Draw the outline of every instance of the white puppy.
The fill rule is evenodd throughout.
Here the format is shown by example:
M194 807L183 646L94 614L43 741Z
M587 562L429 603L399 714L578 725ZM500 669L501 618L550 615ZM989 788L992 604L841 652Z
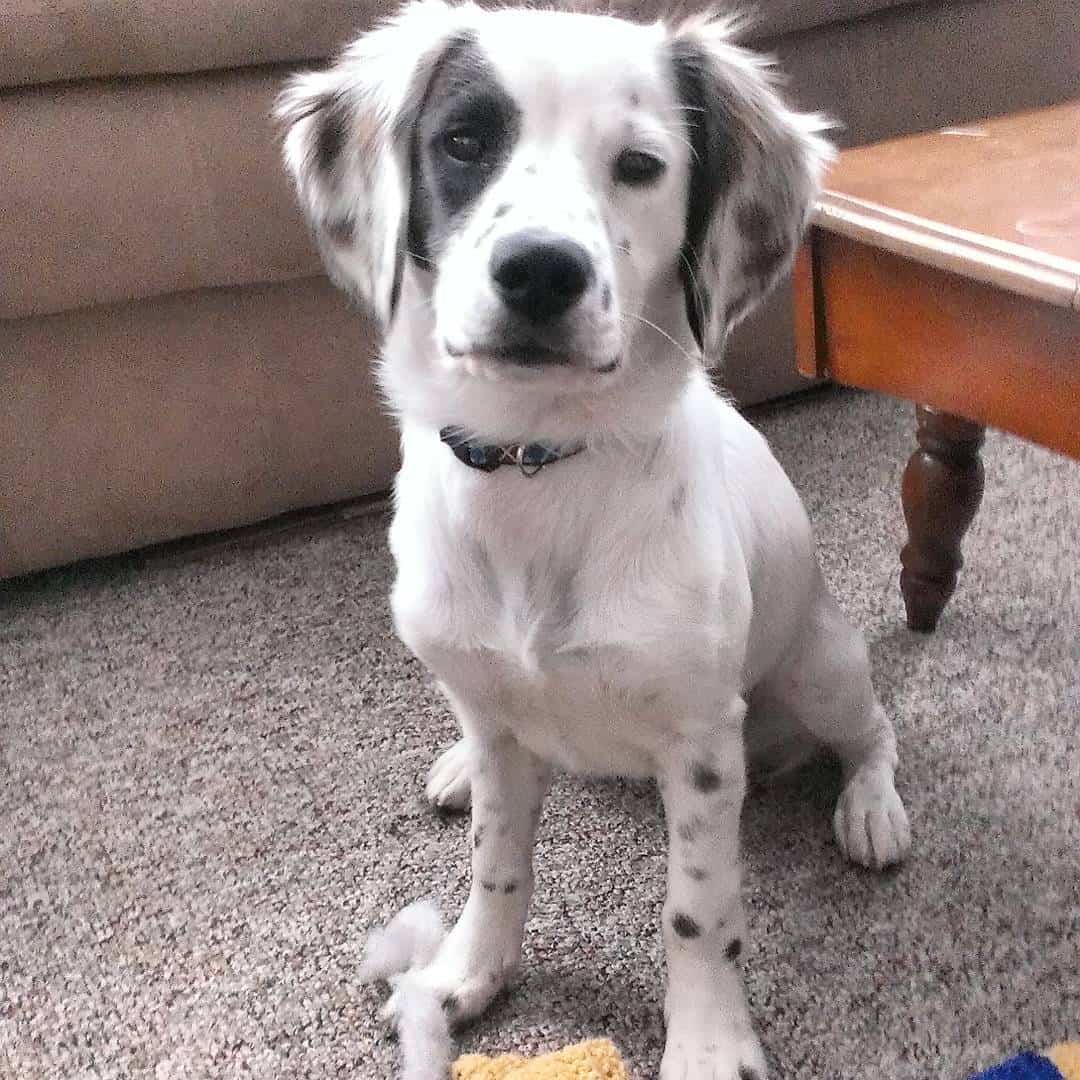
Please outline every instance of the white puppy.
M732 43L731 21L699 16L674 27L564 12L497 10L428 0L360 39L327 71L294 78L280 99L288 166L331 275L375 311L386 333L380 381L401 425L404 455L390 540L398 571L391 601L399 635L440 681L464 734L433 769L428 793L441 804L473 804L471 893L457 925L419 977L459 1020L478 1014L516 972L531 892L533 839L552 768L658 778L669 826L665 1080L744 1080L765 1075L736 964L745 932L740 902L739 819L756 732L786 724L793 743L812 737L837 752L846 774L834 825L840 845L855 862L878 867L902 859L910 843L905 811L894 788L895 736L872 691L865 645L825 589L802 504L763 440L713 389L705 369L720 354L726 334L788 268L830 150L817 119L785 109L762 60Z

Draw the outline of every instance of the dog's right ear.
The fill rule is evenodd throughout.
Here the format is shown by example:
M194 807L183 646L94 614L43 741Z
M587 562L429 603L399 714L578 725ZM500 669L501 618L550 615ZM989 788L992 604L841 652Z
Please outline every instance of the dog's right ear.
M461 30L473 6L451 6L441 0L420 0L405 7L397 16L354 42L327 71L294 75L277 98L273 116L285 127L284 160L328 272L336 284L366 304L384 327L388 326L396 308L404 267L406 223L410 199L409 140L433 68L457 30Z

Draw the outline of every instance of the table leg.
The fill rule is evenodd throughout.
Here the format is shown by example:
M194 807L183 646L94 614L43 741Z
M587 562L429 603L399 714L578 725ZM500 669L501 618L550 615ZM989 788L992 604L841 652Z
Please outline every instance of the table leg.
M976 514L983 492L984 474L979 452L984 440L984 428L979 424L921 406L917 407L917 449L910 458L903 477L902 498L909 539L901 553L901 586L910 630L932 632L956 585L958 572L962 566L961 541Z

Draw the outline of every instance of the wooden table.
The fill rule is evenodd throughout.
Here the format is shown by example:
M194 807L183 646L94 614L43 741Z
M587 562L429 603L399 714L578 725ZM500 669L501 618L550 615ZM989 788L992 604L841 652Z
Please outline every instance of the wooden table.
M1080 101L1056 107L846 151L833 168L796 267L797 356L801 373L890 394L917 403L917 448L906 467L901 491L909 538L901 554L901 586L911 629L932 632L956 584L962 537L974 518L984 489L980 451L986 426L1001 428L1071 456L1080 458Z

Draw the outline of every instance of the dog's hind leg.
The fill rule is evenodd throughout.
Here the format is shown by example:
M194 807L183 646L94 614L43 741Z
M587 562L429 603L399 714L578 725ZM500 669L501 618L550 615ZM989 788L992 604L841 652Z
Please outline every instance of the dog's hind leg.
M465 735L439 755L429 771L426 787L426 798L439 811L464 812L469 808L471 797L471 769L476 756L469 738Z
M802 631L782 662L766 681L766 693L782 702L806 728L838 756L844 769L844 788L834 813L834 829L840 849L854 862L878 869L903 860L910 847L910 833L906 811L893 783L898 759L894 729L877 699L871 683L869 659L863 635L850 624L821 580Z

